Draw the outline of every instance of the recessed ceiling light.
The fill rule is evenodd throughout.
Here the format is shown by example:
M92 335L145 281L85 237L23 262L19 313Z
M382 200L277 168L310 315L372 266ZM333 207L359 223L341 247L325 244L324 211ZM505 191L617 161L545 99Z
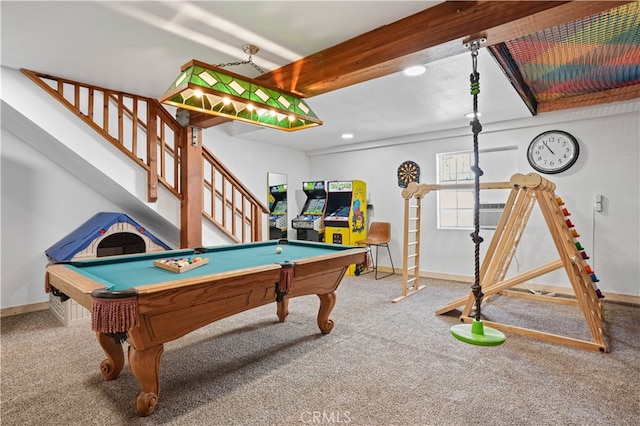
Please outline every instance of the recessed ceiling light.
M354 134L350 133L345 133L341 135L341 138L344 139L350 139L354 138Z
M404 74L408 76L417 76L422 74L426 72L426 67L422 65L415 65L417 66L412 66L405 69L404 70Z

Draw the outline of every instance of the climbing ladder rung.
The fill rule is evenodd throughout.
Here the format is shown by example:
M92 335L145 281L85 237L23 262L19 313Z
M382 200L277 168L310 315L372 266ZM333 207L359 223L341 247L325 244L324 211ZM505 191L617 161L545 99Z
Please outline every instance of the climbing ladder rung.
M392 300L396 302L408 296L415 293L420 289L425 287L418 288L419 281L418 281L420 241L421 229L421 197L415 197L416 203L411 205L405 197L404 228L404 251L403 255L404 259L403 266L403 287L402 296ZM410 273L414 278L409 278ZM408 265L413 262L413 266ZM408 254L412 252L415 254Z

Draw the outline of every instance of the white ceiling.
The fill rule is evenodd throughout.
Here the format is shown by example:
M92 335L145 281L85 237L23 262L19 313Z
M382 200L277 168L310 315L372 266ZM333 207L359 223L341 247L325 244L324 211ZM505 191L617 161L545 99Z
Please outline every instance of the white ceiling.
M161 96L178 74L180 66L192 59L217 64L248 60L241 47L246 43L258 45L261 50L251 59L266 72L438 4L431 1L132 1L39 2L2 0L0 4L1 26L1 63L3 67L24 68L115 90L156 98ZM472 98L469 92L469 75L472 69L470 52L428 64L426 73L417 77L407 77L398 73L311 98L306 101L323 122L322 126L291 133L249 125L242 126L226 124L224 129L237 137L309 151L320 151L332 147L398 138L440 130L468 128L469 120L463 115L472 110ZM478 61L481 91L479 101L483 124L530 117L530 113L486 49L481 49ZM259 71L248 65L230 67L232 71L251 77L257 76ZM340 134L350 132L356 136L349 142L342 141Z

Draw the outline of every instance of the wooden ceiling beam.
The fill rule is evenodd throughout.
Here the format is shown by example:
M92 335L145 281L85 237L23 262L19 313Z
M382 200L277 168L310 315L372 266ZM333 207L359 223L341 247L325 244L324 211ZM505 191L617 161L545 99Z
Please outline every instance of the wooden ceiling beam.
M257 80L274 83L281 88L308 98L397 72L412 64L425 64L466 52L463 41L483 37L487 38L486 46L496 44L547 28L617 7L631 1L445 1L416 14L368 32L262 75ZM191 125L206 128L229 120L200 113L192 113L190 119Z
M407 65L418 63L427 63L466 52L462 40L486 35L488 45L492 45L619 6L630 2L572 1L446 1L416 14L366 33L277 69L257 79L274 81L278 86L307 98L400 71Z

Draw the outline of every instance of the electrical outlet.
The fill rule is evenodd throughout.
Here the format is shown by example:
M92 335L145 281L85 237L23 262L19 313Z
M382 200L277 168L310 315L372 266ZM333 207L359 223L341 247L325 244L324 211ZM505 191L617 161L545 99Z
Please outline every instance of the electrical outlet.
M603 198L601 194L595 194L593 200L593 206L595 211L597 212L601 212L602 210L602 198Z

